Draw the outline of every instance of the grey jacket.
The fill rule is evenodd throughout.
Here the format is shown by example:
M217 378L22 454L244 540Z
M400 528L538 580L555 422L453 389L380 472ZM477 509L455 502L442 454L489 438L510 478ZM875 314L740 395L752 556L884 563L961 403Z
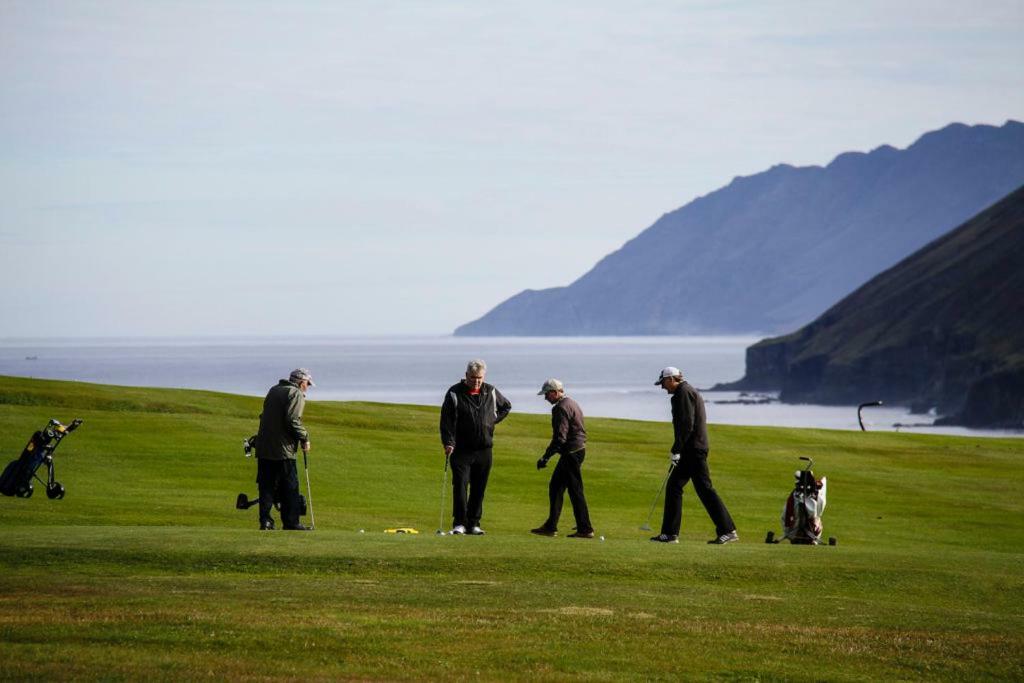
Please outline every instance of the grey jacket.
M585 447L587 435L585 430L582 410L576 400L564 395L559 401L552 406L552 439L544 454L543 459L550 459L555 453L564 454L577 452Z
M283 379L270 389L265 399L260 421L257 445L257 458L273 460L295 459L301 442L308 440L308 433L302 422L305 398L297 384Z

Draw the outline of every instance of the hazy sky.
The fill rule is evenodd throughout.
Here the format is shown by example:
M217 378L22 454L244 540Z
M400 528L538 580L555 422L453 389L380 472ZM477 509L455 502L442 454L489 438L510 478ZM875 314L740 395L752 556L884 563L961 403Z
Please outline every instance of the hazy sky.
M1024 2L821 2L300 2L295 0L219 2L0 2L0 337L52 335L333 334L446 333L522 289L566 285L665 213L729 182L779 163L824 164L841 151L908 145L923 133L954 121L997 124L1024 117Z

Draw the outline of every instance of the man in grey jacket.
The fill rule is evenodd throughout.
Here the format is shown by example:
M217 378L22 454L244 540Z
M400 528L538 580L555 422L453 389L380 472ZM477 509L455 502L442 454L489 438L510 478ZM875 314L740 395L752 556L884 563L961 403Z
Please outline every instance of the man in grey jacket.
M299 448L308 453L311 447L308 433L302 422L306 390L311 386L315 386L308 370L300 368L291 372L288 380L283 379L269 390L264 402L257 439L257 446L260 530L269 530L275 528L271 512L275 499L280 500L282 525L285 530L310 530L299 522L301 508L297 471L296 456Z
M705 405L700 393L684 380L680 370L670 366L661 371L655 385L661 386L671 397L674 440L670 453L671 470L667 481L664 510L661 532L658 536L652 537L651 541L666 543L677 543L681 522L683 488L691 479L695 491L716 528L716 536L709 544L725 544L739 540L735 525L727 509L712 485L707 462L709 450Z
M576 532L567 535L571 538L593 538L594 534L584 493L581 469L585 457L586 433L583 413L578 403L565 394L563 382L553 378L545 381L538 395L543 395L546 401L552 404L552 438L545 452L537 462L537 470L543 469L555 454L561 455L549 481L549 516L543 525L530 531L534 534L544 536L556 536L565 492L568 491L576 523Z

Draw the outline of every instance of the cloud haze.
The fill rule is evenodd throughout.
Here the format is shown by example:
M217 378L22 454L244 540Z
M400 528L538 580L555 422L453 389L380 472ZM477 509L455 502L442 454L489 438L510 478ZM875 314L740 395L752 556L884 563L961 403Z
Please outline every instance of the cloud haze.
M51 335L326 334L445 333L523 288L565 285L664 213L741 176L778 163L823 164L842 151L907 145L922 133L954 121L1001 124L1007 118L1024 118L1023 2L986 2L977 10L961 2L506 3L446 2L4 2L0 13L0 337Z

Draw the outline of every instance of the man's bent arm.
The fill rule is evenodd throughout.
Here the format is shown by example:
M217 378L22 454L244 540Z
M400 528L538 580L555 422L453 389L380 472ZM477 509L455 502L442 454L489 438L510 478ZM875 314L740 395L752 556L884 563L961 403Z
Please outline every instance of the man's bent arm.
M512 407L510 401L505 397L495 387L495 399L496 413L495 424L501 422L509 413Z
M300 442L304 442L308 440L308 433L302 422L302 416L305 401L300 392L296 392L290 397L287 410L286 424L296 441Z
M560 451L567 441L570 423L568 414L557 405L552 412L552 439L543 457L547 459Z

